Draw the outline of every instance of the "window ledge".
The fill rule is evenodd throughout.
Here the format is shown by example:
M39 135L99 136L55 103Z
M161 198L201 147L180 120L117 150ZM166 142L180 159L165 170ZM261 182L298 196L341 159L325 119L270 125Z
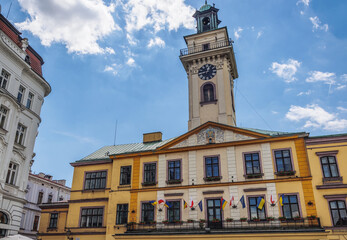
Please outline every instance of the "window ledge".
M220 181L222 178L222 176L217 176L213 177L205 177L204 180L205 182L209 182Z
M200 102L200 104L201 106L209 104L216 104L218 100L216 99L212 101L208 101Z
M329 184L333 182L341 182L343 181L343 177L341 176L337 177L333 177L327 178L323 177L322 182L323 180L323 184Z
M295 175L296 171L281 171L279 172L275 172L275 175L280 176L291 176Z
M14 147L20 150L24 151L26 147L22 145L15 142L14 143Z
M102 192L106 190L109 190L109 188L104 188L102 189L86 189L82 190L82 193L87 192Z
M118 189L127 188L131 188L131 184L127 184L125 185L120 185L119 184Z
M247 174L243 176L247 179L258 178L262 178L264 175L264 173L261 173L257 174Z
M50 228L51 227L47 228L47 232L52 231L57 231L58 230L57 227L52 227Z
M158 183L156 182L144 182L143 181L142 186L154 186Z
M9 183L5 183L6 186L13 188L19 189L19 186L14 185Z
M0 127L0 134L5 135L6 135L8 131L3 128Z
M183 181L183 179L178 179L176 180L167 180L166 183L169 184L181 184Z

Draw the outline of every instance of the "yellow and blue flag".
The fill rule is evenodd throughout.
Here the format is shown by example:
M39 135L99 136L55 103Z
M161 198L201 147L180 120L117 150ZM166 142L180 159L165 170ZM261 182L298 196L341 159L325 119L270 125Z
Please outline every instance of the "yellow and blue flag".
M157 202L156 201L149 201L149 204L150 202L153 206L157 205Z
M223 196L221 199L221 208L223 211L226 205L227 205L227 201L223 199Z
M257 202L258 203L257 208L261 210L262 210L265 203L265 202L264 198L260 197L258 197Z
M164 206L168 208L173 207L171 205L167 200L164 204Z
M282 194L279 199L280 206L283 206L283 200L284 194Z
M188 206L187 202L184 200L184 208L185 210Z

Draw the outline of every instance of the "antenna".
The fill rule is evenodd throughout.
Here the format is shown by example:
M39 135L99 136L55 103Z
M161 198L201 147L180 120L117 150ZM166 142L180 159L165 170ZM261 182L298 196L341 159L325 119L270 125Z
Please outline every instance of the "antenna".
M118 120L116 120L115 128L114 139L114 147L116 144L116 138L117 130L117 126Z
M12 4L12 0L10 4L10 5L6 18L8 18L11 8Z

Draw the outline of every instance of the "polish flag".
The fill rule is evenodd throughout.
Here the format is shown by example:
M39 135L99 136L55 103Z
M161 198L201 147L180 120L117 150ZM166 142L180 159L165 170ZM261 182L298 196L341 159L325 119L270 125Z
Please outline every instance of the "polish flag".
M164 200L162 199L161 198L158 202L158 204L164 203Z
M194 207L194 203L192 199L191 198L190 208Z
M234 201L234 196L231 196L229 206L233 206L232 205Z
M275 202L273 199L273 195L271 195L270 200L270 201L273 205Z

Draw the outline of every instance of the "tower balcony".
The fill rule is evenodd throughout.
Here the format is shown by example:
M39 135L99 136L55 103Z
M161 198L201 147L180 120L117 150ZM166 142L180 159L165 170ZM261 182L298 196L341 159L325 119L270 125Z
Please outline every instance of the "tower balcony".
M180 50L180 56L183 56L197 53L205 51L212 50L229 46L231 46L233 42L231 39L227 39L229 40L218 41L204 44L193 46L195 47L185 48Z

